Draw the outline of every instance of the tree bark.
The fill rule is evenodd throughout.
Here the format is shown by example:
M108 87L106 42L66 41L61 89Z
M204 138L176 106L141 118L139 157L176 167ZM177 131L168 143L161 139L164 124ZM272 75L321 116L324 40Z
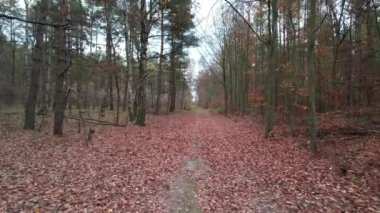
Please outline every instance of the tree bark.
M140 25L141 29L140 38L140 58L138 83L137 94L137 112L136 117L135 124L141 126L145 126L146 106L146 90L147 64L147 55L148 37L149 33L147 15L146 8L146 4L145 0L140 0L140 10L141 20Z
M112 66L112 29L110 13L111 7L110 3L105 2L104 4L106 21L106 59L109 66ZM107 75L106 86L108 94L109 100L109 109L112 110L114 109L113 98L113 80L112 73L108 73Z
M226 71L227 67L226 58L226 47L227 43L225 37L224 40L224 49L222 51L222 64L223 80L224 98L224 115L227 116L228 110L228 89L227 82Z
M30 86L26 104L25 109L25 116L24 129L35 129L35 110L36 106L39 83L40 70L42 69L43 65L43 51L44 29L44 25L38 25L36 31L36 43L33 52L33 64L32 68ZM46 20L47 4L47 0L42 0L39 9L38 17L38 21L43 22Z
M270 41L270 45L268 46L269 50L269 55L268 59L269 59L268 73L266 87L266 97L267 105L265 111L265 137L268 137L275 124L276 110L275 104L276 100L276 96L275 92L276 90L276 86L275 82L276 82L277 57L277 19L278 15L277 4L277 0L268 1L268 7L270 8L268 12L268 17L271 17L270 13L272 13L272 20L267 23L271 23L268 26Z
M309 16L308 21L308 49L307 53L308 71L308 92L310 108L310 148L312 153L316 154L317 150L317 120L315 104L315 67L313 57L315 38L316 16L316 0L310 0Z
M129 62L128 65L128 85L129 83L128 92L128 109L129 117L130 121L134 122L136 117L136 93L134 93L134 90L136 86L133 81L134 79L134 72L135 74L134 68L135 66L133 52L134 47L133 46L133 42L134 41L130 40L130 45L129 54L127 57ZM131 31L130 34L131 37L133 32ZM133 34L134 36L136 35L134 34Z
M174 38L172 38L171 45L170 65L170 104L169 111L172 112L175 110L176 100L176 72L175 59L175 55L174 50L175 52L175 47Z
M117 72L114 72L115 81L117 93L117 98L116 113L116 124L119 124L119 120L120 104L120 92L118 80Z
M66 92L64 87L65 75L69 68L67 61L66 39L67 39L65 26L56 28L57 32L58 41L57 58L57 68L55 82L55 102L54 125L53 134L59 136L63 136L63 126L64 114L69 93L70 91ZM60 23L66 23L67 16L68 12L67 4L67 0L59 0L60 12Z
M25 52L24 62L25 80L26 84L25 84L24 88L26 92L25 95L29 89L30 76L29 63L29 24L27 23L25 23L25 44L24 42ZM25 15L25 20L28 20L29 18L29 3L31 3L27 0L24 0L26 16Z
M164 43L164 10L165 9L161 8L161 24L160 22L161 28L161 36L160 47L160 51L159 68L157 78L157 91L156 98L155 109L154 111L156 115L159 114L161 106L162 85L162 80L163 66L162 68L163 63L163 59Z

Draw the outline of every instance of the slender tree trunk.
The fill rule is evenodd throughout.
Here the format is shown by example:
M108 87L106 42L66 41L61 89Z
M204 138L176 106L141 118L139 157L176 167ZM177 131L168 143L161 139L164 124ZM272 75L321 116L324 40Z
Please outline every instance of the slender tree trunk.
M155 114L159 114L161 106L162 85L162 80L163 66L162 68L163 63L163 59L164 43L164 10L165 9L161 8L161 36L160 47L160 51L159 68L157 78L157 93L156 97L155 110L154 109Z
M314 56L313 52L314 52L315 35L316 21L316 0L310 0L310 5L308 23L308 49L307 53L308 71L308 92L310 108L310 148L314 155L317 151L317 120L315 104L315 67L313 58Z
M277 65L276 67L277 61L277 19L278 15L277 4L277 0L273 0L268 2L269 10L272 14L272 19L269 25L270 34L269 59L268 74L266 86L267 86L266 90L266 94L267 104L265 112L265 137L268 137L275 124L276 110L275 104L276 100L276 93L275 95L276 87L276 73ZM270 13L268 16L270 17Z
M106 59L109 66L112 66L112 29L110 13L111 13L111 9L109 3L105 3L104 8L105 8L106 18ZM107 79L106 86L109 98L109 109L112 110L114 109L113 98L113 80L112 73L108 73L107 75Z
M55 80L55 104L54 123L54 127L53 134L59 136L63 136L63 126L64 114L69 93L69 91L65 93L64 83L65 79L65 75L68 70L67 56L66 43L66 30L64 27L56 28L57 32L58 41L57 60L57 68ZM66 23L66 20L68 12L67 4L67 0L59 0L60 12L60 23Z
M134 105L134 100L135 98L133 92L133 75L134 71L133 54L133 45L131 37L132 36L132 32L131 25L130 26L129 33L130 31L129 38L130 38L128 43L129 47L127 53L128 73L128 82L127 95L128 103L127 101L129 118L130 121L134 121L135 120Z
M126 58L127 62L127 66L129 66L129 38L128 21L127 2L125 2L124 19L124 30L125 48ZM128 99L127 101L128 95L128 90L129 84L128 77L129 73L128 72L128 67L126 71L125 69L125 77L124 82L125 84L123 96L123 111L124 113L127 109L127 105Z
M127 69L125 72L125 85L123 97L123 110L124 112L127 110L128 96L129 81L129 62L130 64L129 57L129 46L130 48L129 42L130 38L129 38L128 19L128 4L129 3L125 2L125 10L123 11L124 15L124 33L125 45L125 49L127 64Z
M11 77L11 85L14 86L15 86L15 82L16 66L16 46L15 33L15 29L14 22L12 19L10 22L10 33L12 48L11 47L12 60ZM14 9L16 8L15 5L15 1L10 1L10 7L11 11L9 12L15 13Z
M115 81L117 93L117 98L116 113L116 124L119 124L119 114L120 108L119 110L120 104L120 92L118 80L117 72L114 72Z
M145 0L141 0L140 3L141 26L140 41L140 55L139 74L139 78L137 92L137 112L136 117L135 124L141 126L145 126L146 106L146 88L147 66L147 51L149 31L148 26L146 7L146 3Z
M25 23L25 41L24 45L25 51L24 63L25 79L25 83L24 88L26 92L23 94L27 94L27 92L29 89L30 76L29 63L29 24L27 23ZM26 14L25 19L28 20L29 18L29 2L28 0L24 0Z
M174 38L171 38L171 46L170 65L170 104L169 111L172 112L175 110L176 100L176 72L175 53L175 47Z
M126 91L126 105L128 112L128 120L132 122L136 121L135 120L134 103L135 96L134 98L133 90L134 86L133 81L134 68L133 55L133 39L135 35L132 22L129 14L128 11L130 11L132 7L132 2L128 1L125 1L125 7L124 16L125 26L124 24L125 30L125 35L124 33L125 41L125 47L127 64L126 83L125 87Z
M228 110L228 90L226 74L227 65L226 60L226 48L222 50L222 64L223 80L224 98L224 115L227 116ZM226 46L227 45L225 39L224 37L224 46Z
M181 98L180 110L183 111L184 106L185 94L186 84L186 80L184 77L182 85Z
M44 69L41 71L43 71L42 76L41 95L42 105L41 109L47 110L50 105L49 102L50 102L49 95L49 90L50 76L51 66L52 48L51 41L53 40L48 38L48 33L45 38L46 44L45 42L44 48L43 61L43 65Z
M128 90L128 72L126 69L125 73L124 86L125 84L123 95L123 103L122 108L123 112L126 112L127 108L127 104Z
M94 11L94 4L91 4L90 8L91 6L90 12L91 10L89 17L90 15L90 27L89 25L90 30L89 35L90 33L90 54L92 54L93 50L92 52L93 44L93 33L94 17L93 19ZM96 49L96 46L95 47Z
M35 112L39 83L40 70L42 69L43 65L43 49L44 31L44 27L41 25L37 25L36 34L36 43L33 52L33 63L31 75L31 82L26 104L25 109L25 116L24 129L35 129ZM44 22L46 20L47 4L46 0L42 0L41 4L39 8L38 19L40 22Z
M16 66L16 42L15 40L12 40L12 71L11 82L12 86L15 86L15 82ZM14 39L14 36L12 36L13 38Z
M154 89L156 86L152 81L149 85L150 85L150 89L151 105L151 109L154 110L155 102L154 103L155 98L156 94L155 96Z

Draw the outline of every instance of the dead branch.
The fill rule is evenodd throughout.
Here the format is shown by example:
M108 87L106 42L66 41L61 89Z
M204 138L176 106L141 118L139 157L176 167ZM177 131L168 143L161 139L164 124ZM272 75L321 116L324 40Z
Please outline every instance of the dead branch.
M84 122L91 124L98 125L110 126L121 127L126 127L126 124L116 124L111 122L103 121L91 118L83 118ZM81 121L81 119L82 118L73 116L65 115L65 118L69 119L78 120L76 121ZM52 115L43 115L47 117L52 117ZM38 116L40 116L39 114Z
M112 126L121 127L126 127L126 125L117 124L105 121L98 120L89 118L81 118L83 119L73 116L65 116L65 118L81 121L82 120L87 123L98 125Z
M29 20L25 20L21 18L16 17L7 15L5 14L0 14L0 18L3 18L11 20L16 20L27 23L38 25L48 26L55 27L69 27L70 23L62 24L48 23L40 22Z
M360 127L352 127L354 128L367 131L370 132L371 132L375 133L380 134L380 131L372 130L373 129L368 129Z
M229 0L224 0L237 14L244 22L254 34L262 43L267 44L268 44L268 41L264 40L256 31L251 25L245 18L234 6Z

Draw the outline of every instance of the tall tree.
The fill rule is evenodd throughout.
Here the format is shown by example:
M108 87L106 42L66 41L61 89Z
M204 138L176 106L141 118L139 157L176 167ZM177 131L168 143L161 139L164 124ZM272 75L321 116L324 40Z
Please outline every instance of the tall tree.
M164 49L164 39L165 37L164 32L165 34L164 27L164 10L166 6L168 1L166 0L160 0L160 28L161 32L160 39L159 68L157 76L157 92L156 97L155 108L154 110L155 114L159 114L159 113L161 106L162 87L163 63L164 57L163 53Z
M170 102L169 111L174 111L176 107L176 102L177 86L176 82L178 77L182 76L177 73L181 65L180 60L185 54L184 48L196 45L197 40L195 36L190 32L194 27L193 20L194 16L191 11L192 5L192 0L173 0L169 2L169 14L170 28L169 32L170 34L169 39L171 48L170 57L170 74L169 81L170 85L169 90Z
M316 0L310 0L308 24L308 48L307 52L308 72L308 92L310 108L310 144L310 148L313 153L316 153L317 149L317 119L315 103L315 76L316 76L315 72L314 55L313 56L315 42L315 38L316 20L317 16L316 15Z
M151 24L152 24L153 2L154 1L150 1L149 8L147 8L146 0L140 0L140 56L138 81L137 90L137 98L136 96L137 104L136 117L135 124L141 126L145 126L146 106L146 78L148 74L147 69L147 60L148 62L147 54L148 42Z
M30 77L29 74L29 24L27 23L25 23L25 37L24 46L25 50L24 65L26 81L26 90L27 92L29 88L28 83L30 79L28 78ZM29 18L29 7L31 2L28 0L24 0L25 10L25 20L28 20Z
M41 25L37 25L36 30L36 42L33 51L33 63L31 73L30 86L26 104L25 107L25 114L24 129L35 129L35 110L36 106L37 96L39 85L39 78L41 69L43 69L43 53L44 31L45 26ZM48 8L47 0L41 0L38 6L37 21L40 22L45 22L46 20Z
M117 2L111 1L105 1L103 2L104 6L104 11L106 23L106 60L108 65L112 67L112 50L113 46L112 27L112 17L113 9L116 3ZM113 76L111 72L110 71L107 75L106 86L106 95L108 91L109 103L109 109L112 110L114 109L113 96L113 80L112 76Z
M123 108L128 110L128 115L129 121L134 122L135 118L134 107L134 99L135 99L133 90L134 84L133 80L134 72L134 61L133 56L134 46L136 42L136 29L138 24L134 21L134 17L138 16L135 11L138 10L138 0L129 1L124 1L124 9L123 13L124 19L123 18L124 24L124 30L125 50L127 66L126 69L125 89L124 94L124 103Z
M59 0L59 10L60 12L59 17L59 21L64 27L56 27L57 43L57 67L55 75L55 85L54 120L54 125L53 134L59 136L63 136L63 127L64 115L68 97L70 90L66 91L64 83L66 74L70 68L70 64L68 62L68 54L66 40L67 42L66 26L67 28L67 18L69 13L68 8L68 4L67 0Z
M268 50L269 48L268 55L268 74L266 84L266 101L267 103L265 111L265 136L268 137L275 123L276 103L276 88L277 56L277 45L278 34L277 30L278 10L277 0L268 0L268 31L270 40L269 41Z

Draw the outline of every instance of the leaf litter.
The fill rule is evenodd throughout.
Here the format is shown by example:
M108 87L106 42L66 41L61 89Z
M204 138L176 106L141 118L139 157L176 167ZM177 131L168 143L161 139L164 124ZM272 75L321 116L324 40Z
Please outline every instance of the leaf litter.
M168 116L149 116L150 123L145 127L128 126L124 128L106 127L97 130L89 147L85 147L83 138L68 127L63 138L56 138L44 132L30 132L17 129L2 135L0 142L0 212L34 211L39 212L168 212L339 212L343 211L356 212L380 212L379 168L373 165L370 170L360 169L360 175L355 175L361 165L351 165L349 175L343 176L339 173L339 166L333 159L327 150L323 150L316 156L312 156L307 149L299 145L297 138L287 137L265 140L262 136L260 128L243 119L233 120L211 113L175 113ZM348 151L360 150L359 159L372 159L372 165L377 163L378 156L367 150L379 150L379 143L369 136L368 140L358 142ZM335 146L335 154L346 150Z

